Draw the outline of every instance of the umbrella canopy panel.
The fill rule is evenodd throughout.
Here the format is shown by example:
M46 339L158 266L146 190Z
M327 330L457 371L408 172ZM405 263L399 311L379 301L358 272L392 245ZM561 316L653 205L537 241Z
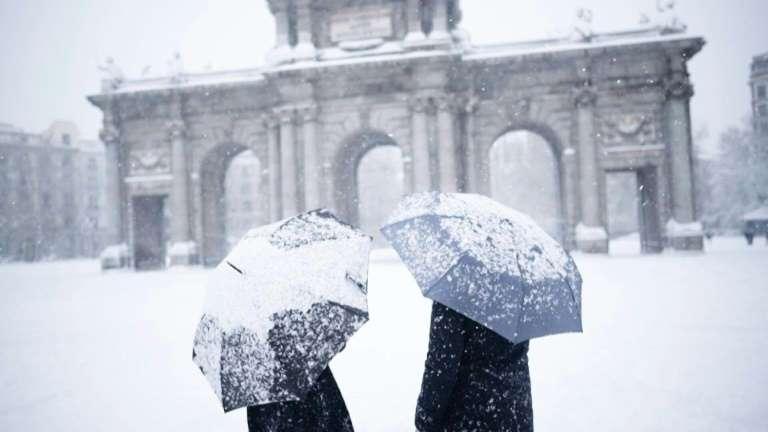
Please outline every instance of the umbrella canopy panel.
M581 277L570 255L529 217L483 196L464 194L419 193L405 198L382 230L416 279L425 296L462 313L514 342L566 331L581 331Z
M347 341L368 319L366 291L370 237L340 222L328 212L316 211L250 231L214 271L210 278L204 311L194 342L193 357L227 410L273 402L301 400L334 355L343 349Z

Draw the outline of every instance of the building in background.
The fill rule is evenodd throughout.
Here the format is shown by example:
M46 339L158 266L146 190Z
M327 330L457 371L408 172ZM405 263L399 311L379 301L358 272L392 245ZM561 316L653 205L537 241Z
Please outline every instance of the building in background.
M752 96L753 119L755 131L761 134L768 135L768 51L766 53L753 57L751 68L751 74L750 85Z
M45 131L38 134L27 132L7 124L0 124L0 259L33 261L43 259L54 259L96 256L103 247L102 240L104 201L104 150L99 142L82 139L74 123L59 121L54 123Z

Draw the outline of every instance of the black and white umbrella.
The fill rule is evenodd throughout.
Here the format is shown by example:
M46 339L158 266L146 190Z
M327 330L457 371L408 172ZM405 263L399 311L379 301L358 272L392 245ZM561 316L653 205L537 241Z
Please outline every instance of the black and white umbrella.
M226 411L243 407L277 402L301 400L334 356L342 350L351 336L368 320L367 295L367 276L371 237L341 222L328 211L317 210L250 231L213 272L209 280L203 315L194 340L193 359L210 383Z
M467 194L442 194L434 192L413 194L403 199L387 223L381 230L414 276L424 295L482 324L515 343L551 334L581 331L581 277L571 256L529 217L483 196Z

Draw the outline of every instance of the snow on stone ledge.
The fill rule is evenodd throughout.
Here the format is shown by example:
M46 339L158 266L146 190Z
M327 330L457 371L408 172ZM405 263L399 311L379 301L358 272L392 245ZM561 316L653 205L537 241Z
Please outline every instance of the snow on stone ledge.
M666 225L667 236L673 238L703 236L703 227L700 222L680 223L674 219L670 219Z
M184 257L194 255L197 253L197 246L195 242L187 241L189 242L178 242L172 244L169 250L168 255L172 257Z
M745 214L742 218L745 221L755 221L768 220L768 206L765 206Z
M595 241L603 241L607 240L608 236L606 230L602 227L592 227L579 223L576 228L576 235L577 241L584 241L588 242Z
M129 249L127 244L123 243L123 244L109 246L104 249L100 255L100 259L103 263L103 261L113 261L118 262L122 259L129 256Z

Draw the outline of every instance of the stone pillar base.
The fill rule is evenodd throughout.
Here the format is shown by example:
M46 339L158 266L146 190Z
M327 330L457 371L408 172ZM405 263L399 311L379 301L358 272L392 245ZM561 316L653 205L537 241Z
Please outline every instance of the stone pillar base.
M404 45L408 46L413 45L423 44L427 40L425 34L419 31L420 32L411 32L407 33L403 41Z
M314 45L310 43L300 43L293 48L293 59L297 61L308 61L315 60L317 55L317 51Z
M451 34L446 31L435 30L430 33L429 38L433 43L437 43L439 44L444 43L448 43L452 42Z
M168 251L166 259L168 267L198 265L199 263L199 255L198 255L196 243L190 241L188 242L178 242L171 245Z
M403 46L408 49L415 49L430 48L446 46L450 46L453 41L450 34L444 32L437 35L433 34L426 36L422 33L409 33L403 41Z
M267 54L266 58L266 62L270 65L277 65L290 62L294 60L294 54L293 49L289 46L281 46L273 49Z
M124 244L112 245L105 248L100 255L100 264L102 270L118 269L131 267L131 255L128 245L123 243Z
M576 245L579 250L586 253L604 254L609 252L609 244L606 230L602 227L593 227L579 224L576 229Z
M668 238L668 246L676 250L685 251L704 251L704 245L703 236L688 236L686 237L672 237Z
M687 251L704 251L703 228L700 222L680 223L672 219L666 224L667 240L668 246L676 250Z

